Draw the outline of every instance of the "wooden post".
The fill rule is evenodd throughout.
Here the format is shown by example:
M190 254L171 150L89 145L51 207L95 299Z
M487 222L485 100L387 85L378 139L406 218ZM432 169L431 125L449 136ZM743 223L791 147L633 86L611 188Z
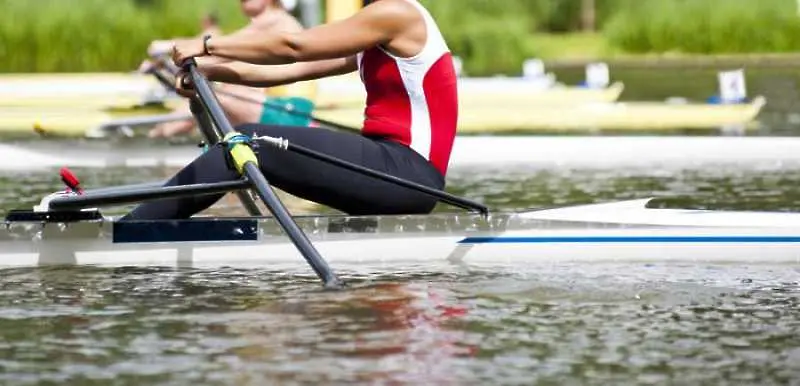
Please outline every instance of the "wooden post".
M595 0L581 0L581 20L582 30L585 32L591 32L595 31L596 27L596 4Z

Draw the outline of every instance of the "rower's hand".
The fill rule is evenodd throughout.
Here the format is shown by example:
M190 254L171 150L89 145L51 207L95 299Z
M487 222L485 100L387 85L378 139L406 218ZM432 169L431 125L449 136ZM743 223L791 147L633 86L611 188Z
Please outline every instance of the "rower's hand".
M157 40L152 42L148 47L147 52L150 57L156 57L170 54L173 46L175 42L168 40Z
M187 40L176 40L174 43L172 55L173 60L176 65L181 66L188 59L203 56L205 55L204 43L202 39L191 39Z
M180 95L189 98L193 97L195 95L195 91L189 75L187 72L181 71L176 75L175 86L175 91Z

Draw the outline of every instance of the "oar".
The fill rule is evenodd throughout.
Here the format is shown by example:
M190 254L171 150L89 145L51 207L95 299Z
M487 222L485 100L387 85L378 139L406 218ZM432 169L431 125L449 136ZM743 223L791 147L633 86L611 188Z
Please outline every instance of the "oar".
M441 190L436 189L411 181L394 176L343 160L316 151L293 143L286 139L266 136L260 136L252 138L266 142L281 149L290 151L331 164L378 179L424 193L434 197L443 202L465 209L479 212L484 216L488 216L490 210L485 205L465 198L456 196Z
M222 136L215 129L207 114L200 103L196 98L192 98L190 102L190 111L197 122L204 139L208 145L215 145L220 141ZM236 194L244 207L251 216L258 216L262 215L261 211L256 204L249 192L239 191ZM161 73L154 69L151 69L147 71L152 74L166 89L174 91L174 85ZM170 61L170 65L174 66Z
M341 287L341 282L290 215L272 189L267 180L257 165L257 157L251 147L241 142L233 142L242 135L235 131L225 115L208 82L197 69L197 65L194 59L190 59L185 62L185 67L191 79L192 85L196 91L196 97L203 106L217 128L224 137L237 170L251 181L253 188L302 255L326 286L332 288Z
M190 102L190 109L198 124L208 145L215 145L220 141L221 137L214 127L199 101L194 97ZM252 216L260 216L262 215L261 211L254 201L252 196L246 191L238 191L236 194L248 213Z
M310 120L331 129L361 133L360 129L350 126L338 123L317 117L312 114L294 110L286 106L268 101L262 101L252 98L223 90L215 89L216 93L234 98L244 102L262 105L267 108L279 111L283 111L291 115ZM161 73L155 70L148 71L165 87L170 90L175 91L174 84ZM174 76L177 73L168 64L166 67Z

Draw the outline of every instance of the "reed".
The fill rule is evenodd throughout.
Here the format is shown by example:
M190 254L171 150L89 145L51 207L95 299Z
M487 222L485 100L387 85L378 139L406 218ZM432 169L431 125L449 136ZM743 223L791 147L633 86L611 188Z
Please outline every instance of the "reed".
M495 0L423 0L422 2L436 19L454 55L461 57L464 62L464 73L473 76L503 74L520 74L523 60L534 55L528 44L530 34L536 29L535 13L530 9L536 3L526 0L503 0L501 5Z
M72 72L95 71L129 71L135 69L145 56L149 42L156 39L174 36L190 36L198 34L200 18L209 11L217 11L227 28L240 25L244 22L236 2L209 0L173 0L167 1L127 0L40 0L34 1L0 0L0 72Z
M625 51L635 53L653 53L676 52L702 54L770 52L786 52L800 49L800 41L797 37L800 30L796 0L646 0L626 3L605 25L604 33L612 45Z
M138 66L150 41L168 37L197 35L201 17L212 10L219 14L225 30L230 31L246 24L236 1L207 0L0 0L0 72L85 72L130 71ZM800 49L800 23L796 0L597 0L597 24L603 27L601 41L609 46L592 52L658 53L671 52L700 53L788 52ZM437 20L453 52L464 60L464 71L470 75L519 74L525 58L541 56L558 57L558 47L542 46L535 38L536 33L544 31L575 31L581 0L422 0ZM576 51L567 46L565 52Z

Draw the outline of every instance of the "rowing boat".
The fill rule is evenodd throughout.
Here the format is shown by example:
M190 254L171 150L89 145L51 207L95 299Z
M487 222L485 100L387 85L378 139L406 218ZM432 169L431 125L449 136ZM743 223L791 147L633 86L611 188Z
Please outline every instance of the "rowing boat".
M239 180L171 186L127 186L86 193L75 176L64 168L60 176L70 191L45 197L32 211L11 211L0 230L0 266L30 266L60 264L130 266L227 267L277 267L305 260L327 288L341 288L342 282L327 262L338 264L412 263L448 262L465 264L515 264L529 262L600 261L665 261L800 262L800 216L791 213L723 212L647 208L646 201L628 201L601 205L494 214L481 203L332 157L282 138L263 136L249 138L233 130L206 79L200 74L193 59L184 64L197 91L189 106L209 144L223 143L241 176ZM252 147L257 143L313 159L434 197L439 201L479 214L440 214L405 216L291 216L258 167ZM251 218L197 218L182 220L124 221L106 218L91 206L105 206L235 191ZM274 216L265 218L250 191L255 193Z
M104 138L117 134L117 129L144 126L150 126L160 123L191 118L187 114L174 112L174 105L155 104L131 109L109 109L75 108L61 107L48 109L25 107L0 107L0 133L6 136L26 137L41 134L56 137L85 138Z
M665 209L648 209L646 199L492 215L488 217L472 214L441 214L406 216L297 216L296 221L325 257L334 264L394 264L443 262L500 265L539 262L611 261L662 262L690 261L800 263L800 213L738 212ZM106 218L74 222L6 221L0 229L0 266L29 266L59 264L114 266L158 266L207 268L232 267L273 267L302 261L297 251L271 217L253 218L199 218L177 221L121 222Z
M533 106L522 108L508 106L496 107L487 106L477 107L460 106L458 134L566 133L621 132L654 132L683 130L698 131L717 131L729 128L739 130L752 130L758 127L756 118L766 103L764 98L759 97L746 104L724 105L701 104L675 105L664 103L636 103L596 104L576 106ZM34 125L41 132L60 137L103 137L113 133L109 128L125 126L118 121L123 114L98 111L50 111L27 114L0 114L0 133L32 135ZM357 108L316 110L314 117L350 127L360 127L363 123L363 109ZM147 118L147 122L157 123L160 117L156 115ZM167 114L163 118L172 119L173 115Z
M458 82L459 104L464 107L471 108L484 106L524 108L535 106L579 105L590 103L609 103L617 101L624 89L624 83L616 82L604 88L593 88L570 86L560 84L550 87L543 88L534 82L520 78L499 78L460 78ZM316 103L321 106L335 106L339 108L351 108L360 109L364 107L366 94L363 84L357 76L345 75L317 81Z
M111 73L83 74L24 74L0 75L0 107L69 107L76 106L98 108L124 108L137 105L150 100L161 100L167 97L162 86L150 76L143 74ZM482 105L511 106L599 103L616 101L624 90L624 84L617 82L605 88L574 87L561 85L542 89L532 82L519 78L460 78L459 83L460 102L466 106ZM313 84L289 87L309 94L318 106L363 107L366 94L358 75L345 75L318 80ZM304 90L310 87L317 90L312 91Z
M516 133L546 133L612 131L630 131L652 132L670 130L710 130L723 128L727 126L741 126L745 129L752 129L756 127L755 120L766 103L765 97L756 97L752 102L744 104L676 104L649 102L634 102L573 105L530 105L524 108L513 106L460 106L458 131L462 134ZM345 109L319 110L316 115L320 118L348 125L360 126L363 122L363 109Z
M151 100L163 100L167 95L166 90L151 76L143 74L107 73L97 73L93 74L9 74L0 76L0 107L71 107L80 106L84 108L128 107L138 105Z

